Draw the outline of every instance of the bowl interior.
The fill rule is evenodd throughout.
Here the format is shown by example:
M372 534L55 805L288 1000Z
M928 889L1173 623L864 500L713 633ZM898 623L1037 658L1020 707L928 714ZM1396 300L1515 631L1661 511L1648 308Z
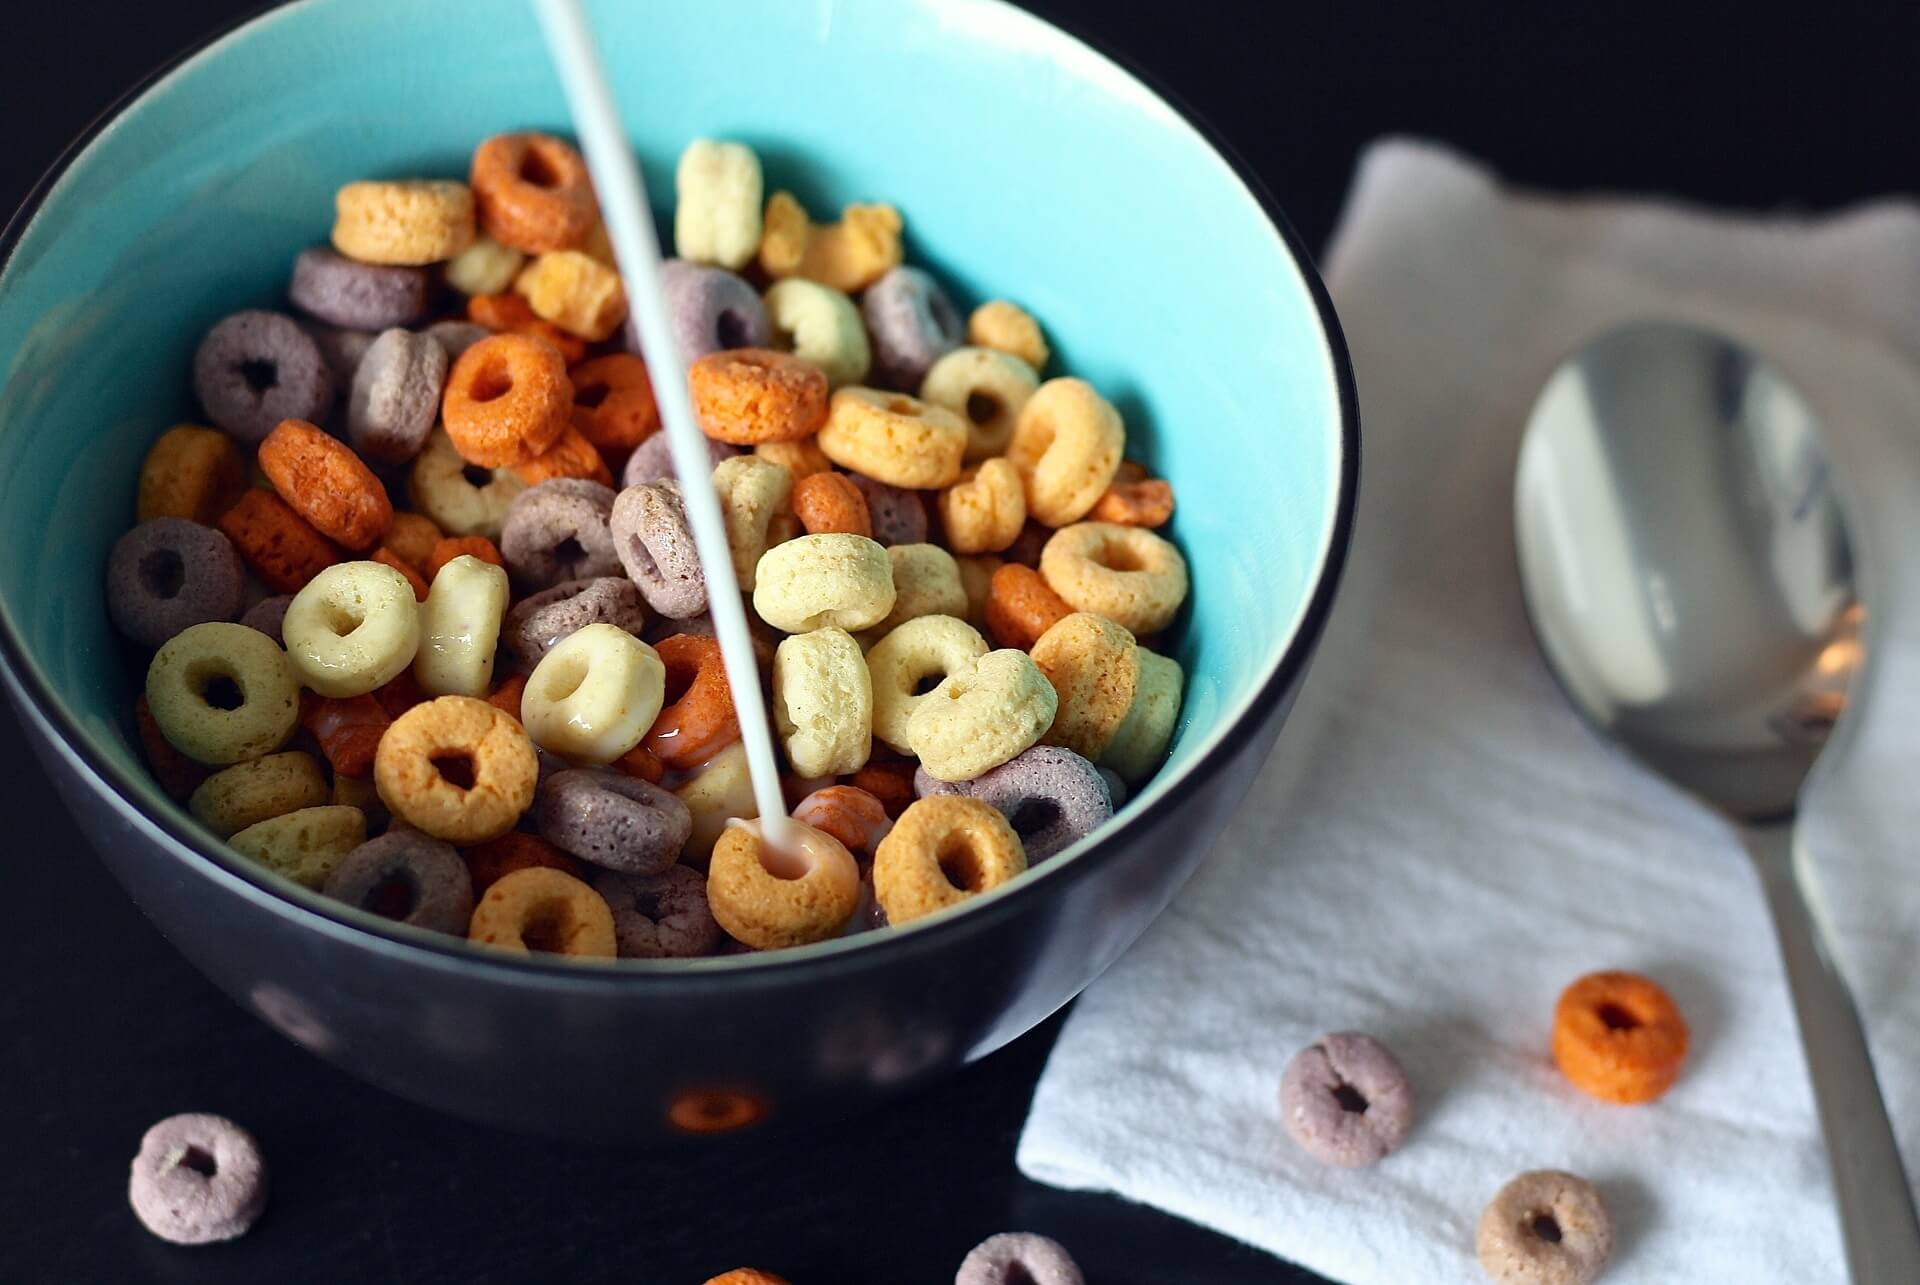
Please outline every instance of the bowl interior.
M734 0L728 5L601 2L591 10L646 177L663 214L678 151L695 135L743 139L761 153L769 179L825 218L851 200L891 200L905 215L909 260L933 269L962 305L1009 296L1040 317L1056 354L1054 370L1085 377L1117 404L1127 422L1129 451L1172 481L1179 504L1173 533L1190 559L1193 597L1172 647L1189 679L1171 762L1133 807L1166 790L1252 700L1294 637L1333 539L1342 463L1339 383L1310 287L1256 198L1183 118L1118 67L1047 25L997 0ZM13 248L0 287L0 617L94 760L155 814L185 816L151 784L129 731L142 662L108 627L100 589L108 546L131 523L135 478L146 446L171 423L198 419L188 373L196 341L219 316L244 307L280 307L294 252L327 237L334 189L359 176L464 176L471 147L487 134L524 127L570 132L558 85L525 0L307 0L248 24L176 68L101 131L55 184Z

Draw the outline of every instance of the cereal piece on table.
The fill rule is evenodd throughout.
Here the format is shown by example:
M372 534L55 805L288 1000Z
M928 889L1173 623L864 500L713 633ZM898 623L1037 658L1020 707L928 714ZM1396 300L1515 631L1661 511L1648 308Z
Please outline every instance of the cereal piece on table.
M292 732L297 719L299 687L293 667L280 647L257 631L229 622L210 622L189 627L160 646L147 670L145 694L151 716L169 744L198 763L223 766L255 758L278 749Z
M442 180L407 180L399 181L359 181L346 184L335 195L336 216L331 235L332 244L341 253L360 262L391 265L424 266L452 259L471 246L475 236L474 202L470 189L464 183Z
M1100 755L1099 766L1112 770L1123 782L1134 784L1148 779L1164 761L1183 705L1184 673L1178 662L1141 646L1136 650L1138 669L1134 695L1127 712Z
M890 817L898 817L916 798L912 784L916 766L908 759L880 760L870 759L864 767L846 778L846 784L864 791L879 799Z
M729 824L713 846L707 884L710 909L720 926L734 939L761 951L808 944L839 935L858 908L862 886L856 861L843 845L826 833L797 822L788 825L789 845L785 851L773 851L765 845L758 824Z
M341 551L303 519L276 494L255 487L244 492L238 501L219 519L219 530L231 540L245 562L267 587L282 593L295 593L339 559Z
M247 466L232 437L215 429L183 424L170 429L155 441L144 459L137 488L136 521L143 522L162 517L179 518L211 526L245 489Z
M1019 470L1025 483L1028 511L1042 524L1058 528L1080 519L1103 496L1118 470L1126 435L1119 413L1084 380L1059 377L1041 385L1020 411L1006 456Z
M880 623L894 607L893 569L886 550L872 539L846 534L805 535L769 549L757 566L753 606L763 620L786 633L803 633L829 626L855 631Z
M991 807L963 795L920 799L907 808L877 849L873 867L874 893L890 924L902 924L955 905L1021 875L1028 865L1019 839L1004 816Z
M1106 618L1086 613L1073 613L1049 628L1030 650L1035 664L1058 693L1058 707L1054 722L1044 738L1047 744L1061 745L1096 763L1113 741L1132 706L1139 679L1139 649L1132 635Z
M508 469L489 470L463 460L443 428L433 433L410 470L408 491L411 503L448 535L498 537L508 507L527 485Z
M653 482L677 482L677 470L671 461L669 441L664 433L653 433L631 453L622 471L622 486L630 488ZM703 438L709 462L709 472L727 459L741 454L740 448L708 438Z
M737 270L753 259L761 241L763 181L760 162L754 152L743 144L697 138L682 151L676 170L675 253L682 259Z
M1134 461L1123 460L1111 485L1088 513L1088 518L1099 522L1151 528L1163 526L1171 519L1174 503L1172 488L1168 482L1150 477L1143 466Z
M986 642L970 625L950 615L930 615L915 618L886 633L866 654L872 693L872 734L903 754L908 748L907 725L914 711L931 693L927 683L967 669L990 651Z
M952 555L937 544L896 544L886 549L895 589L895 603L886 616L873 629L874 635L883 635L909 620L925 616L965 617L968 603L957 565Z
M971 666L950 674L914 708L907 725L908 747L930 774L949 781L970 780L1012 759L1040 740L1055 720L1057 693L1027 654L1010 648L987 653Z
M402 511L396 513L384 542L385 547L422 574L427 574L428 562L436 544L443 538L443 534L433 520L420 513Z
M1003 454L1012 439L1018 416L1039 386L1038 378L1022 360L988 348L962 346L944 355L927 371L918 391L922 400L948 409L965 419L970 435L963 460L970 464Z
M165 793L177 802L186 802L208 775L206 768L186 756L169 742L153 717L146 696L142 694L135 700L134 713L137 736L149 769Z
M875 381L888 386L917 392L933 364L961 344L965 324L942 288L927 271L913 266L896 266L876 281L862 295L861 310L870 336Z
M551 135L523 132L498 135L482 141L473 156L469 174L480 230L499 243L531 255L580 247L597 216L597 209L585 160L571 145Z
M775 279L798 276L852 295L865 289L902 261L902 218L892 206L883 204L856 204L845 206L838 224L815 225L799 202L789 193L777 190L769 199L764 214L759 259L762 270Z
M336 381L316 342L292 318L281 313L253 310L229 315L209 330L194 354L193 373L194 390L210 422L245 444L259 443L282 419L323 420L334 403Z
M501 642L524 661L536 664L555 644L590 623L609 623L640 637L647 622L643 602L636 586L624 578L615 576L567 581L520 600L508 612L502 628Z
M968 783L967 794L1004 814L1020 837L1030 865L1051 857L1095 830L1113 816L1114 805L1109 786L1095 765L1063 747L1037 745Z
M512 829L496 838L459 850L469 870L475 894L480 893L506 875L520 869L540 867L555 869L584 881L590 877L590 867L538 835Z
M847 774L859 770L870 756L874 693L867 663L856 641L842 629L826 628L787 638L778 646L772 672L773 715L789 761L796 772L811 777Z
M413 663L421 635L421 612L408 580L393 568L377 562L359 560L326 568L294 597L281 627L291 663L305 685L320 695L339 698L363 694L379 688Z
M379 742L393 719L377 698L370 693L339 699L308 693L302 697L300 722L314 737L336 776L363 777L371 774Z
M720 503L733 567L741 590L752 591L757 565L771 543L775 520L791 514L792 477L785 468L753 455L742 455L720 462L711 478Z
M290 418L277 425L259 446L258 461L280 497L314 529L346 549L361 551L378 543L392 523L393 509L383 484L349 447L311 423Z
M474 887L467 865L449 843L410 829L398 829L359 845L340 859L321 889L325 895L380 916L431 931L465 936L474 905Z
M347 441L363 457L387 463L400 463L416 457L434 429L450 364L448 350L432 335L395 328L382 332L370 345L352 377L347 406Z
M1623 971L1605 971L1585 975L1565 989L1556 1004L1552 1038L1553 1061L1574 1085L1595 1098L1622 1104L1644 1103L1660 1096L1675 1082L1688 1051L1689 1029L1674 999L1653 979Z
M417 323L430 312L434 291L431 274L418 267L378 265L355 261L326 246L316 246L303 251L296 257L289 286L289 298L298 309L320 321L351 330L376 332ZM280 418L318 418L312 415L289 413Z
M687 806L692 818L692 829L681 859L689 865L704 869L717 841L730 820L756 818L758 813L744 746L736 742L711 759L688 781L673 791Z
M821 450L839 466L894 486L918 489L935 489L951 485L959 476L968 438L966 422L953 412L907 395L850 385L835 392L830 399L828 417L816 436Z
M214 621L229 621L239 614L246 594L245 569L231 541L219 531L183 518L161 517L145 521L125 533L114 543L108 559L105 592L108 615L116 630L144 646L154 649L188 626Z
M787 468L796 482L815 475L833 472L834 465L819 448L815 440L810 437L790 442L763 442L754 444L753 453L758 457Z
M954 1285L1084 1285L1084 1278L1074 1260L1058 1242L1033 1233L999 1233L982 1242L969 1253L956 1274Z
M701 429L708 437L738 445L801 440L813 436L826 421L829 389L825 374L817 365L792 355L765 348L734 348L707 353L691 363L688 374L690 400Z
M559 353L564 363L570 366L586 359L587 342L537 315L523 295L509 293L470 297L467 306L468 319L497 334L507 333L544 343Z
M615 625L596 623L580 629L552 648L533 670L522 697L522 720L535 745L575 762L607 765L639 744L664 704L665 667L654 649Z
M667 686L682 693L662 709L651 724L643 744L662 764L678 771L693 770L742 736L718 641L713 638L681 633L660 640L655 650L665 668Z
M231 847L281 875L311 889L319 889L345 854L366 840L366 817L357 808L328 804L297 810L255 823L233 834L228 840Z
M866 329L858 308L844 292L795 276L775 283L762 297L773 331L771 346L792 353L822 368L832 389L865 381L872 367L872 353Z
M484 536L446 536L435 542L424 561L422 569L430 581L450 562L462 556L469 556L504 570L506 563L497 546Z
M472 346L453 364L445 389L441 413L447 434L462 459L490 469L525 464L552 446L569 425L572 393L561 353L541 341L510 333L495 335Z
M1590 1285L1600 1277L1613 1254L1614 1223L1597 1190L1586 1180L1564 1171L1542 1170L1520 1174L1505 1185L1484 1208L1477 1226L1476 1249L1482 1267L1494 1285Z
M430 590L429 582L414 566L400 557L384 543L370 554L370 560L392 568L404 576L413 590L417 602L424 602Z
M574 393L572 424L593 446L605 451L633 450L660 428L659 412L646 367L641 357L630 353L613 353L584 362L569 371Z
M143 1225L155 1236L178 1245L199 1245L231 1240L245 1234L264 1211L268 1192L267 1171L257 1143L247 1131L217 1114L179 1114L160 1121L146 1131L131 1167L128 1192L130 1205Z
M612 959L617 953L617 940L612 913L603 897L586 883L556 869L532 867L511 872L494 882L478 899L467 931L469 941L520 955L536 951L580 958Z
M929 537L928 511L917 491L887 484L858 473L847 474L866 500L875 540L884 546L925 543Z
M649 607L670 619L686 619L707 609L706 582L685 511L680 484L671 479L630 485L616 497L609 518L609 531L619 560L628 577L636 584Z
M611 267L576 249L545 252L532 260L515 279L514 290L526 298L535 315L582 339L597 343L614 335L628 315L628 302L619 274Z
M675 864L691 833L691 813L683 801L660 786L616 772L569 768L549 776L539 786L536 805L540 835L563 850L595 866L636 875L657 875Z
M1000 558L989 555L956 556L955 561L967 602L966 621L977 629L985 629L987 625L987 604L993 576L1003 564Z
M757 1268L738 1268L709 1279L703 1285L789 1285L788 1281L784 1278Z
M634 875L605 870L594 873L591 883L607 902L614 918L619 957L625 958L686 958L707 955L720 943L722 932L709 907L705 876L685 865L674 865L655 875Z
M484 234L477 234L464 251L452 257L445 267L444 274L449 286L469 296L497 294L508 290L527 258L521 251L505 246Z
M998 553L1012 544L1025 526L1026 514L1023 484L1017 469L1005 459L993 458L963 472L953 485L939 494L938 504L947 545L956 554Z
M511 830L532 802L539 770L533 744L519 722L485 701L459 696L443 696L420 704L398 716L379 746L373 774L379 793L396 820L457 845L486 841ZM471 784L459 784L442 770L444 766Z
M790 503L794 514L807 534L842 533L871 537L873 533L870 513L864 495L846 474L824 470L800 478L793 484Z
M328 784L314 759L306 753L290 750L239 763L209 776L192 794L188 807L195 817L223 839L256 823L297 810L326 803L330 796Z
M992 300L977 307L968 319L966 340L969 344L1006 353L1018 358L1035 372L1043 370L1051 353L1038 322L1017 305L1005 300Z
M419 641L412 668L423 692L429 696L457 695L484 698L491 692L496 650L509 598L507 574L501 567L467 554L451 560L436 571L426 603L419 610Z
M772 329L761 298L745 280L725 270L675 259L662 262L659 281L679 357L689 364L710 353L723 350L767 348Z
M1042 553L1039 571L1050 588L1077 610L1102 615L1138 635L1157 633L1169 625L1188 595L1189 577L1185 559L1174 545L1147 528L1089 521L1060 528L1048 541Z
M1412 1127L1415 1111L1411 1084L1397 1058L1382 1043L1355 1031L1326 1034L1295 1055L1284 1068L1280 1088L1282 1123L1295 1142L1321 1163L1348 1168L1371 1166L1398 1148Z
M585 479L557 478L529 488L511 502L502 525L499 550L517 589L522 593L542 590L566 581L618 574L622 569L610 523L616 496L610 487Z

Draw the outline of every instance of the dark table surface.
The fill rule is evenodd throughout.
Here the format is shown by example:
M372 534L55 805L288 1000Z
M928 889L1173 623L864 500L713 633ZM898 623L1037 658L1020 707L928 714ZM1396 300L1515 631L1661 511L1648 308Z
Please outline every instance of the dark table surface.
M239 1011L181 961L112 884L57 803L10 718L0 715L0 769L13 797L0 908L0 1019L7 1069L0 1124L10 1155L0 1175L0 1281L348 1281L603 1280L687 1285L748 1262L784 1272L801 1285L922 1285L947 1280L968 1246L992 1231L1018 1226L1054 1234L1075 1249L1095 1285L1264 1285L1317 1279L1233 1243L1115 1199L1059 1193L1018 1178L1011 1162L1018 1128L1059 1019L940 1087L873 1119L670 1155L561 1145L475 1128L399 1102L323 1065ZM1384 132L1443 138L1528 183L1555 188L1652 189L1743 208L1815 210L1915 185L1913 58L1920 10L1909 4L1772 11L1756 5L1407 5L1371 0L1324 5L1123 5L1104 0L1049 0L1043 10L1147 68L1220 127L1266 179L1313 246L1325 245L1359 148ZM10 129L0 162L0 203L10 209L69 138L150 67L255 5L249 0L65 0L10 8L0 50L0 102ZM189 1108L231 1114L260 1136L275 1174L272 1208L250 1237L213 1251L176 1251L147 1236L125 1208L126 1164L148 1122Z

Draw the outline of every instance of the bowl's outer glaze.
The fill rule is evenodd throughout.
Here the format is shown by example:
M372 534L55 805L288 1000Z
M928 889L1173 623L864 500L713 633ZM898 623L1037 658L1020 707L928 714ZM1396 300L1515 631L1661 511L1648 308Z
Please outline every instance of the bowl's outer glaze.
M291 254L326 235L333 189L355 176L461 173L476 139L508 128L567 128L561 96L522 0L311 0L257 19L184 61L96 129L8 231L0 303L0 637L7 684L69 804L141 907L217 984L296 1040L393 1091L477 1118L579 1136L657 1136L677 1095L706 1089L752 1095L777 1114L855 1105L997 1048L1065 1002L1137 937L1203 855L1273 742L1324 620L1348 539L1358 453L1350 372L1325 293L1261 199L1186 120L1120 68L1042 22L993 0L737 0L732 5L599 3L592 10L651 189L665 198L679 147L700 133L752 142L778 185L824 215L851 199L894 199L906 215L910 259L933 267L966 303L1005 294L1043 319L1060 369L1089 379L1123 410L1130 449L1174 482L1194 593L1175 651L1191 678L1170 766L1128 807L1123 825L966 910L904 932L759 960L731 958L675 970L628 964L604 970L485 959L286 888L212 842L149 781L129 733L140 660L110 633L98 591L107 547L129 521L139 457L166 424L196 417L187 374L197 336L225 311L281 304Z

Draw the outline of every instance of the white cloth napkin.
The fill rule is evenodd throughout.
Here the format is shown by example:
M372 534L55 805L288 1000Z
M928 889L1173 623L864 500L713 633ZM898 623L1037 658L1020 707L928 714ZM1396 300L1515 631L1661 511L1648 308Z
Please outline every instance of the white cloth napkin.
M1832 1282L1845 1276L1829 1181L1786 987L1756 881L1735 837L1717 817L1608 748L1576 719L1538 659L1517 592L1510 489L1518 437L1536 392L1561 357L1614 322L1653 314L1693 319L1736 333L1773 358L1810 398L1857 499L1855 536L1876 580L1869 610L1877 650L1858 737L1806 811L1823 904L1863 1011L1911 1167L1920 1173L1920 989L1912 981L1920 899L1920 447L1920 211L1890 202L1822 221L1720 217L1648 202L1551 200L1505 191L1476 167L1430 146L1389 140L1365 156L1329 261L1329 281L1358 369L1364 455L1358 535L1343 596L1279 749L1209 863L1137 947L1080 1000L1041 1079L1017 1157L1025 1173L1058 1186L1112 1191L1206 1224L1353 1285L1475 1280L1474 1225L1483 1203L1518 1170L1567 1167L1596 1181L1619 1224L1613 1282ZM1611 966L1645 971L1666 983L1691 1020L1695 1050L1680 1084L1656 1105L1619 1108L1583 1098L1550 1065L1547 1036L1556 993L1578 974ZM1278 1121L1278 1075L1293 1051L1331 1029L1365 1029L1394 1046L1411 1073L1423 1114L1405 1148L1369 1172L1322 1169L1286 1140Z

